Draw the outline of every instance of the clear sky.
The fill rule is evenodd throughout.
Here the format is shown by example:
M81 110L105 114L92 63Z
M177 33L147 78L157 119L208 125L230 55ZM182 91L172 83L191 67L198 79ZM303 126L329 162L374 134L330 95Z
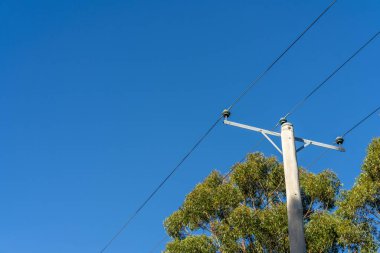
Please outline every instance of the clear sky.
M330 1L273 0L251 1L158 1L84 0L80 1L2 0L0 7L0 253L97 253L156 186L170 171L194 143L243 89L328 5ZM376 0L359 1L340 0L310 31L232 111L231 120L270 129L299 100L375 33L380 29L380 2ZM261 137L255 133L220 124L107 251L111 253L148 252L164 236L163 219L180 206L186 194L214 168L224 172L254 147ZM297 135L329 143L380 104L380 37L343 69L289 119L294 124ZM346 138L347 153L330 152L310 169L316 173L327 167L334 170L348 189L359 172L365 149L371 138L380 135L380 116L376 115ZM299 153L299 164L305 166L321 154L322 149L313 147ZM278 155L270 143L264 142L257 150L269 155Z

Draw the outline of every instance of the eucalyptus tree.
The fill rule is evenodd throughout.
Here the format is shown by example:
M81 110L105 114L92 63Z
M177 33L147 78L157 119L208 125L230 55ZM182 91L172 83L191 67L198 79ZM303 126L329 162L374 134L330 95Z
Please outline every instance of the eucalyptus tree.
M181 207L165 220L164 225L168 234L173 240L166 245L165 253L219 253L289 252L289 244L287 226L286 199L283 167L275 157L266 157L260 153L247 154L246 160L233 166L229 177L225 177L219 171L214 171L202 182L197 185L186 197ZM304 214L305 233L308 252L376 252L378 247L378 225L380 221L380 139L375 139L368 147L367 155L362 166L362 171L351 190L345 191L341 189L341 183L336 174L330 170L325 170L317 174L312 173L300 167L300 181Z

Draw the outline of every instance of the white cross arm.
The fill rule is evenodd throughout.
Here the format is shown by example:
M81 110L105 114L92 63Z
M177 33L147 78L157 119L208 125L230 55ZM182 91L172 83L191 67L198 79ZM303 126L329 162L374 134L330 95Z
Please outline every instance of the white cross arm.
M271 143L273 145L274 145L277 150L281 153L281 151L267 135L270 135L280 137L281 135L280 133L251 126L229 121L225 118L224 123L224 124L233 126L245 129L262 133ZM310 145L320 146L321 147L335 150L343 152L346 150L342 147L323 143L298 137L294 137L296 141L304 143L305 144L296 151L299 151L306 147Z

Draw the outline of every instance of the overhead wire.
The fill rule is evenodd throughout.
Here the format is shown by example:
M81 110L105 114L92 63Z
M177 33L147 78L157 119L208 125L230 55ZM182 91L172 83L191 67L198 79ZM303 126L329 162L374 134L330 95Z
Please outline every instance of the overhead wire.
M379 106L376 108L363 118L355 124L340 136L343 137L341 138L345 137L362 124L372 116L378 111L380 110L380 106ZM320 155L309 164L305 167L308 168L310 168L311 167L321 160L323 158L326 156L328 150L326 148Z
M376 39L380 32L377 32L364 44L357 50L331 73L320 83L309 93L290 110L283 118L285 118L285 119L291 115L305 103L312 96L324 85L336 74L349 62L356 56L367 46L375 39ZM313 165L323 158L326 154L324 151L321 155L311 162L308 166L309 167ZM361 124L363 122L359 122L359 123L349 130L344 134L341 136L343 137L348 133ZM260 146L260 145L264 139L264 137L262 137L258 142L256 146L256 147ZM372 112L372 114L367 116L368 118L378 111L380 108L378 108ZM229 176L230 173L232 173L234 168L232 167L225 177ZM280 124L279 122L274 126L276 127ZM362 120L365 122L366 118Z
M197 148L212 131L220 121L224 117L220 116L208 129L192 147L179 162L167 176L163 179L153 191L142 203L128 219L123 225L113 236L105 245L101 250L100 253L105 252L118 236L127 228L130 223L141 211L146 205L162 187L179 168ZM243 91L232 103L227 109L230 110L238 103L239 103L242 98L247 95L250 90L265 76L294 45L315 25L320 19L338 0L334 0L307 26L305 30L304 29L276 59L258 76L256 78L250 85L246 87Z
M322 87L326 84L328 80L329 80L336 74L349 62L356 56L366 47L374 40L375 40L380 33L380 32L377 32L364 44L357 50L345 61L340 65L331 73L309 93L294 106L284 117L285 118L289 117L292 114L297 110L311 97Z
M252 88L254 86L269 72L284 55L302 38L318 21L337 1L338 0L335 0L330 3L328 7L324 9L322 13L315 19L314 19L312 23L307 26L306 29L299 34L294 41L292 41L288 47L262 72L254 80L251 84L246 87L243 91L233 102L228 108L227 110L230 110L245 96Z
M341 135L343 136L341 137L344 137L350 133L355 129L358 127L367 120L378 111L380 110L380 106L379 106L376 108L362 119L357 123Z
M364 117L350 128L345 132L342 135L342 137L344 137L350 133L362 124L377 112L380 110L380 106L379 106L376 108L367 115ZM319 161L324 157L326 156L328 150L326 149L324 149L324 150L319 156L306 166L306 168L309 168L316 164ZM230 170L223 176L223 180L225 180L234 170L235 166L232 166ZM160 242L156 244L156 245L152 251L149 252L152 253L153 253L156 248L165 240L169 237L165 236ZM238 162L241 163L245 160L245 157ZM260 145L262 141L262 138L261 141L256 146Z
M306 29L306 30L301 33L274 61L241 93L227 109L229 111L249 92L251 88L261 80L264 76L289 50L318 20L321 17L329 10L336 1L333 1ZM340 70L357 55L377 37L380 33L380 32L377 32L363 45L356 51L344 62L338 67L328 76L309 93L287 113L283 118L287 118L303 105L306 101L324 85ZM380 106L372 112L343 134L342 137L343 137L355 129L379 110ZM309 164L308 167L312 166L325 156L327 152L323 152L320 156ZM226 179L233 171L235 167L232 167L229 171L222 179ZM257 146L259 146L263 139L258 142ZM240 163L244 161L244 158L240 160ZM221 119L220 117L216 123L218 123ZM278 123L275 125L278 126Z
M174 168L160 183L149 196L145 200L135 211L123 225L105 245L100 252L101 253L105 252L105 251L113 242L126 228L129 224L138 214L146 205L160 189L178 169L186 160L198 147L202 142L211 132L219 122L222 118L222 116L221 116L211 126L200 138L186 154Z
M323 82L318 85L303 99L284 116L284 118L286 118L295 112L304 103L320 88L332 77L346 64L352 59L362 50L376 38L380 33L380 32L378 32L374 35L361 47L352 55L341 65L330 74ZM360 125L374 114L380 109L380 106L373 111L356 124L344 133L343 133L341 137L344 137ZM324 150L319 156L305 167L309 168L314 165L327 155L327 150Z
M357 50L344 62L338 67L319 84L309 93L292 108L284 117L285 119L291 115L298 109L313 95L324 85L340 70L350 61L356 56L367 46L374 40L375 40L380 33L380 32L377 32L364 44ZM343 137L349 133L357 127L374 114L380 109L380 107L378 107L372 112L355 125L350 129L345 132L342 136ZM314 165L322 159L327 154L326 150L323 152L315 159L309 164L307 165L307 169L308 168Z
M344 62L338 67L320 83L309 93L299 102L283 117L285 119L291 115L294 114L297 109L298 109L313 95L324 85L340 70L350 61L357 55L376 38L380 33L380 32L378 32L372 36L368 41L357 50ZM325 156L327 152L322 152L322 154L315 159L308 165L307 164L307 168L310 167L315 164ZM359 122L359 123L349 130L344 134L341 136L343 137L348 133L361 124L362 122ZM256 147L260 146L260 145L264 139L264 137L262 137L258 142L256 146ZM371 114L367 116L368 118L374 114L375 113L380 109L380 107L376 109ZM225 177L229 176L230 173L232 173L234 168L232 167L230 171L227 173ZM276 127L280 124L279 122L274 126ZM364 122L367 118L366 118L362 120Z

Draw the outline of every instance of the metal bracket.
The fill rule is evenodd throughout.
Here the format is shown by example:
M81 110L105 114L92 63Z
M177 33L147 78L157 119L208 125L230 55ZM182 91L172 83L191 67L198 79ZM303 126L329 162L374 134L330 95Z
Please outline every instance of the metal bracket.
M313 145L325 148L336 150L341 152L345 152L345 149L341 146L337 146L323 143L310 140L298 137L295 137L295 139L296 141L305 143L305 147L310 146L308 145Z
M282 153L282 151L272 140L266 133L262 132L263 136L278 150L281 155Z
M280 133L263 129L255 127L242 124L226 120L224 120L224 124L225 124L238 127L241 128L258 132L280 137L281 135Z
M306 143L300 147L296 150L297 153L305 148L311 144L312 143L308 142Z
M259 132L264 135L265 138L282 154L281 150L273 141L268 135L277 136L277 137L281 137L280 133L255 127L242 124L230 121L226 120L225 118L224 123L224 124L233 126L253 131ZM332 145L314 141L298 137L295 137L295 141L301 142L305 144L303 145L296 150L298 152L307 147L310 145L312 145L330 149L335 150L342 152L346 152L345 151L344 147Z

